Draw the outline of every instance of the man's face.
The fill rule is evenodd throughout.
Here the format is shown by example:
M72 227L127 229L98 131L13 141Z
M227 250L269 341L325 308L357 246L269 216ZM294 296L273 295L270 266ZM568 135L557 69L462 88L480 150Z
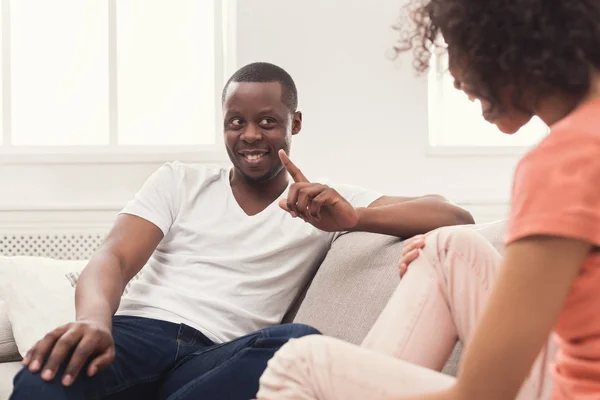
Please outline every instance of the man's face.
M278 156L278 151L282 149L288 154L291 142L291 136L297 134L301 128L301 116L300 112L292 113L282 101L282 88L280 83L276 82L257 83L253 82L232 82L228 87L223 105L224 123L224 139L228 154L235 168L249 181L262 182L271 179L279 174L283 168L282 164Z

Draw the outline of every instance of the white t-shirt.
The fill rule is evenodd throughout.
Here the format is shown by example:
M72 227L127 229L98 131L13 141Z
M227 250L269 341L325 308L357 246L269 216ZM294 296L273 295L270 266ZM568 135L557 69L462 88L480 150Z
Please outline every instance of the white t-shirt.
M127 295L123 297L117 315L139 316L189 325L199 330L216 343L226 342L260 329L279 324L290 306L324 257L336 235L319 230L300 219L295 219L280 209L276 200L258 215L248 216L240 207L233 195L229 179L230 169L214 166L185 165L178 161L164 165L152 175L122 212L140 217L156 225L165 234L163 239L143 269L140 278L133 282ZM331 185L355 207L366 207L382 195L379 193L345 185Z

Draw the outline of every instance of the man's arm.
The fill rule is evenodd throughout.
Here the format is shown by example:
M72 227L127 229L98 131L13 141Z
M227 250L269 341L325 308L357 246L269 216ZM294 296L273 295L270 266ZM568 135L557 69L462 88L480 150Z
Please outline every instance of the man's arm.
M82 273L77 283L75 296L76 306L76 320L94 321L111 328L111 320L118 308L123 291L131 279L141 270L163 238L163 232L152 223L133 215L121 214L117 219L111 231L101 247L94 255Z
M284 166L295 182L290 188L287 198L280 201L281 208L288 212L294 217L299 217L316 227L325 231L333 232L340 231L362 231L385 234L407 238L445 226L474 223L473 218L469 212L451 203L441 196L435 195L429 195L417 198L384 196L376 200L365 208L355 208L335 190L327 186L310 182L284 152L280 151L279 155Z
M384 196L372 203L368 208L358 208L358 222L353 231L363 231L391 235L406 238L425 233L438 228L446 226L473 224L474 220L471 214L464 209L453 204L440 195L427 195L426 196L413 198Z
M112 363L115 353L111 330L112 326L112 317L118 308L123 291L129 281L140 271L162 239L163 233L157 226L141 218L132 215L122 214L117 219L105 242L92 258L80 276L76 289L76 322L64 325L49 333L28 352L22 363L35 373L42 370L42 379L49 381L55 378L57 371L64 362L69 362L61 379L64 386L70 386L74 381L87 361L91 361L87 369L87 375L92 376Z
M449 399L477 399L502 400L515 398L543 344L547 341L552 328L580 271L582 262L591 250L591 245L578 240L540 236L520 240L507 246L505 259L487 306L471 341L466 350L456 385L449 392L416 397L420 400Z

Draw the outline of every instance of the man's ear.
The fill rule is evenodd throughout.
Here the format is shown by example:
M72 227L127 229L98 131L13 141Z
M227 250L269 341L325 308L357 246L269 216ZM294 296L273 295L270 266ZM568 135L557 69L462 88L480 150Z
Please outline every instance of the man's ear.
M292 135L296 135L297 134L301 131L302 127L302 114L300 111L296 111L293 116L292 125Z

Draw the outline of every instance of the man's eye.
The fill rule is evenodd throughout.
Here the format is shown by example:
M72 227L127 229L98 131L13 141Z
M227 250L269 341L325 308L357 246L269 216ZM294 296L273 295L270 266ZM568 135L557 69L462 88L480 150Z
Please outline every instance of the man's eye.
M274 120L270 118L263 118L260 122L259 124L262 125L268 125L274 123Z
M231 125L234 126L241 126L242 124L242 120L238 118L235 118L231 120Z

